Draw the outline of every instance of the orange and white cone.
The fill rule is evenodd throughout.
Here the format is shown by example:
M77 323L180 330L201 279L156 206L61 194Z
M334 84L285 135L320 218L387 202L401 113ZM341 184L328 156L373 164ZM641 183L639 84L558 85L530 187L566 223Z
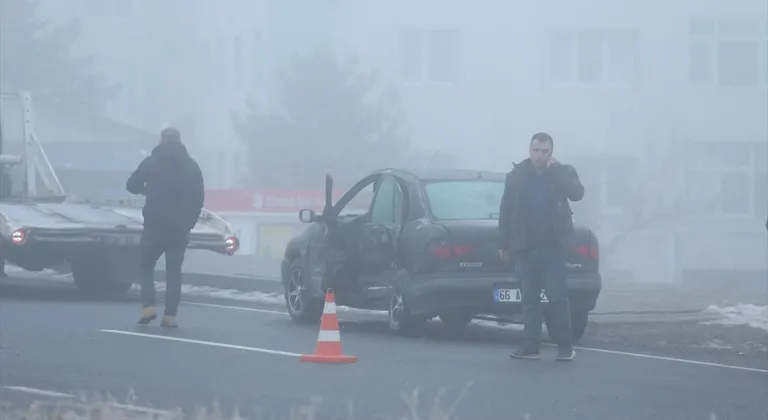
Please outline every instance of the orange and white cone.
M352 363L357 361L357 357L343 354L337 313L336 311L335 296L332 289L328 289L319 331L315 353L302 355L300 359L305 362L328 363Z

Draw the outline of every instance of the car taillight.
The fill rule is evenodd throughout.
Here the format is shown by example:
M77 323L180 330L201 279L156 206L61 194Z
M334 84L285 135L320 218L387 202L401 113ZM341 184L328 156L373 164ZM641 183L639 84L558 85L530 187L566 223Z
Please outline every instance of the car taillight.
M599 251L597 247L591 247L586 245L582 245L576 249L576 253L582 257L587 258L594 259L598 259L599 255Z
M472 252L472 248L468 246L454 245L441 245L432 248L431 251L432 254L440 258L449 258L458 257L470 254Z
M20 245L26 242L27 236L26 232L22 229L18 229L14 231L13 231L11 235L11 242L16 245Z

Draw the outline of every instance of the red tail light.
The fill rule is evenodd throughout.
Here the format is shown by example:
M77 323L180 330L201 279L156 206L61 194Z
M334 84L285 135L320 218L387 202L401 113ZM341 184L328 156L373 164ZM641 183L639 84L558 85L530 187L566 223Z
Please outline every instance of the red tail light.
M449 258L462 256L470 254L472 252L472 248L468 246L461 246L459 245L455 246L441 245L431 249L431 253L436 256L440 258Z
M577 247L576 252L577 254L585 258L596 259L598 259L599 255L599 250L595 247L591 247L584 245Z

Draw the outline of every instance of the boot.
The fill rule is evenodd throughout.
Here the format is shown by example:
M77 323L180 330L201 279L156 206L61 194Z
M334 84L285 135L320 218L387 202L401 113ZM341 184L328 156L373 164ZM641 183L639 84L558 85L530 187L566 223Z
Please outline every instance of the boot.
M157 318L156 310L154 306L143 307L141 314L141 317L138 322L139 325L147 325L151 322Z
M166 315L165 314L161 322L161 327L168 328L177 328L178 326L176 318L176 316Z

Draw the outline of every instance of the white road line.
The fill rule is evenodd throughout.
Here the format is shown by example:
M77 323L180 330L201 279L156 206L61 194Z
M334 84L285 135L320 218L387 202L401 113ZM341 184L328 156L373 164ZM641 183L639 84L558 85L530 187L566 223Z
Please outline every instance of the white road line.
M730 365L707 362L685 359L652 355L619 351L613 350L593 348L583 347L578 347L574 346L574 349L594 352L611 354L650 359L666 361L689 364L729 369L762 373L768 373L768 370L764 369L746 367L734 365Z
M249 351L276 355L280 355L294 357L300 357L301 354L276 350L236 345L207 341L198 340L156 335L117 330L101 329L100 332L101 332L147 338L152 338L162 340L204 345L215 347L225 348Z
M36 395L49 397L56 398L75 398L75 395L40 389L20 386L2 386L2 389Z
M103 405L107 407L115 408L126 411L130 411L143 413L147 414L164 415L173 414L173 411L161 410L138 406L111 402L107 402L99 405Z
M237 310L265 313L284 315L290 315L286 312L245 307L221 305L204 303L194 302L182 302L185 304L206 307Z
M734 365L730 365L707 362L685 359L660 356L603 349L583 347L574 347L574 349L603 353L658 360L697 365L703 366L716 367L728 369L764 373L768 373L767 369L752 368ZM225 309L248 311L281 314L287 315L287 312L274 311L250 308L246 307L209 304L193 302L184 302L190 304L214 307Z

